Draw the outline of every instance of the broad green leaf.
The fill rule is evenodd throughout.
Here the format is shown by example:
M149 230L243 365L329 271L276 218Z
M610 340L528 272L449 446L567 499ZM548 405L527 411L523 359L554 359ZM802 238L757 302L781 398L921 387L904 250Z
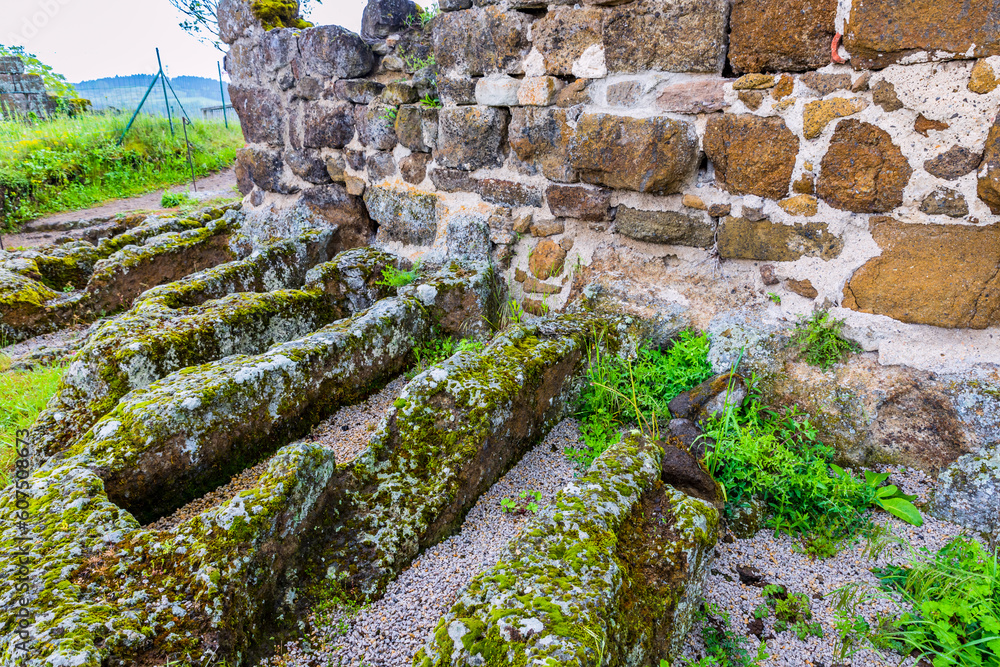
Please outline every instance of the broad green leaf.
M918 509L910 502L901 498L893 498L881 499L876 500L881 507L891 514L915 526L921 526L923 523L923 519Z
M888 486L877 489L877 494L879 498L887 499L896 496L899 490L897 486L893 485Z
M864 471L866 482L873 486L878 486L890 477L890 473L876 473L872 471Z

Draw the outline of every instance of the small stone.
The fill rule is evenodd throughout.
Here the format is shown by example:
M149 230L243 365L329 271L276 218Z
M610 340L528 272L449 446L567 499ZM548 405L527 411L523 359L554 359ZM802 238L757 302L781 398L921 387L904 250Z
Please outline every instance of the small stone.
M713 204L708 207L708 212L711 217L723 217L729 215L731 211L731 205L727 203L725 204Z
M372 181L379 181L384 180L396 174L396 165L392 153L388 152L379 151L368 157L367 162L367 167L369 176Z
M815 178L813 174L808 173L804 173L800 178L793 182L792 191L798 194L806 194L810 195L815 193Z
M773 199L781 199L787 195L799 148L799 140L788 128L783 119L776 117L764 118L748 114L718 114L710 117L706 127L703 142L705 152L714 164L718 182L728 191L734 194L750 194Z
M439 110L437 146L434 155L437 162L442 166L469 171L489 167L501 167L504 159L504 146L509 117L509 113L505 110L487 106L472 106L447 108Z
M742 210L742 215L745 220L752 222L757 222L767 220L767 216L763 212L763 207L752 207L747 205L743 205Z
M567 236L560 239L559 244L562 249L568 253L571 251L574 246L574 239Z
M481 78L476 83L475 94L477 104L486 106L499 107L518 106L518 90L521 84L519 80L506 75L500 75Z
M815 72L806 72L800 76L800 80L808 87L817 92L824 97L839 90L845 90L850 88L852 83L852 78L850 74L834 74Z
M426 153L413 153L401 160L399 164L399 169L404 181L415 185L421 183L426 177L427 166L431 159L430 155Z
M972 69L968 89L973 92L979 94L986 94L991 92L997 88L999 81L991 65L985 60L981 59L976 62Z
M776 84L775 79L772 75L756 73L752 73L742 76L732 83L732 90L758 90L771 88Z
M765 97L765 93L758 90L743 90L738 93L738 99L743 102L745 106L751 110L758 110L762 103Z
M475 81L470 78L463 78L459 79L439 77L437 85L438 95L443 105L449 106L470 105L476 104L475 89Z
M554 218L556 219L542 220L535 221L530 227L530 232L532 236L539 237L546 237L564 233L565 229L565 221L561 218Z
M553 294L558 293L562 290L561 286L545 283L531 276L527 276L523 283L525 292L531 293L548 294Z
M954 218L961 218L969 214L969 209L964 196L960 193L948 188L941 187L926 196L921 203L920 210L929 215L943 215Z
M521 283L525 282L528 276L524 270L520 268L515 268L515 281Z
M367 79L339 79L334 84L334 95L338 98L357 104L368 104L381 95L385 87L383 84Z
M608 85L606 92L606 97L608 105L629 108L637 105L641 97L645 91L644 85L638 81L624 81Z
M818 202L814 196L806 194L801 194L796 196L790 197L779 202L779 206L789 214L796 216L813 216L817 214Z
M885 212L902 205L904 191L912 173L912 169L904 155L886 131L874 125L849 118L838 122L828 150L822 159L817 188L818 195L834 208L860 213Z
M794 88L794 81L793 77L787 74L783 74L771 91L772 99L779 100L791 94Z
M333 182L344 183L346 178L346 171L347 161L345 157L342 153L334 153L326 158L325 167L330 178ZM362 169L365 167L362 164Z
M542 192L536 188L503 179L481 179L474 182L473 190L487 201L511 208L525 206L539 207L542 203Z
M871 72L865 71L851 84L850 90L856 93L868 91L870 80L872 75Z
M616 218L617 229L620 234L636 240L654 243L706 248L710 247L714 244L715 224L702 214L692 215L674 211L650 211L620 206Z
M529 269L535 277L544 280L561 274L566 257L566 252L555 242L546 238L539 242L535 247L529 258Z
M702 199L695 195L685 194L682 198L682 204L686 207L699 210L707 210L707 207Z
M903 108L903 104L898 97L896 93L894 84L883 79L871 87L874 103L882 108L885 112L892 112Z
M725 92L726 79L721 78L706 79L670 85L662 89L657 98L657 106L665 112L693 114L710 113L724 109L726 105L724 96Z
M582 104L586 104L589 100L589 94L586 89L587 79L578 79L565 87L556 94L555 105L561 108L566 108Z
M396 106L413 103L419 99L415 88L407 82L391 82L385 88L381 96L385 103Z
M787 279L784 285L792 292L809 299L814 299L818 296L818 292L814 287L809 279L801 280Z
M554 103L557 95L564 85L561 80L550 76L524 78L517 91L517 103L523 106L549 106Z
M843 249L843 240L829 232L826 223L814 222L786 225L765 220L754 222L729 216L721 223L718 234L718 247L720 256L727 259L745 259L767 261L794 261L804 256L819 257L828 260L838 257Z
M516 234L524 234L528 232L533 221L533 214L529 213L521 216L513 222L512 229Z
M941 121L932 120L927 118L921 113L919 113L914 122L914 130L927 138L929 131L942 131L949 128L949 124Z
M364 194L366 189L366 184L363 179L353 176L346 176L345 179L346 190L349 195L360 196Z
M863 110L868 104L862 99L838 98L815 101L806 104L803 113L803 133L806 139L813 139L819 137L829 122L834 119L852 115Z
M546 192L546 197L551 213L558 217L565 217L588 221L601 221L609 219L611 195L610 191L602 188L578 186L551 185Z
M955 180L977 169L982 160L982 154L970 150L958 145L953 145L948 150L933 158L924 162L924 169L933 176L947 180Z
M763 283L767 286L771 286L779 284L780 281L776 275L775 268L773 264L765 264L760 266L759 270Z

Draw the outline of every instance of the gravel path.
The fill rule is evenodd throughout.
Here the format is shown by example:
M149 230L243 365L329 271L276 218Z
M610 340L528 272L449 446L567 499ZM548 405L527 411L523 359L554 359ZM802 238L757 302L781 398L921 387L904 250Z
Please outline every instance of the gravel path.
M515 498L524 490L540 491L542 495L541 506L550 503L558 491L574 478L574 470L563 450L579 443L578 421L567 418L554 428L545 440L525 455L519 463L482 496L467 516L460 532L425 552L389 586L382 599L353 614L343 610L324 615L310 615L311 633L297 644L287 645L282 654L263 662L261 666L282 667L317 665L365 665L369 667L411 667L413 653L422 646L440 618L456 600L459 590L477 574L495 565L509 541L519 533L529 517L504 514L499 506L503 498Z
M815 560L802 553L796 541L786 536L776 536L766 528L751 539L719 542L706 587L706 602L715 604L730 614L730 626L734 632L748 637L745 647L753 657L760 640L751 634L748 625L754 620L753 611L764 602L761 586L767 583L782 584L790 592L805 593L810 599L814 620L822 625L824 638L809 637L803 642L790 631L775 633L773 613L764 622L763 634L770 658L759 663L763 667L831 667L836 634L833 624L836 619L830 592L852 582L863 582L877 587L879 582L869 569L891 562L903 565L909 561L908 553L897 546L876 560L863 554L867 541L862 537L857 544L849 544L833 558ZM934 553L962 531L960 527L925 515L923 527L917 528L879 511L872 514L877 524L888 526L897 537L904 538L916 548L925 547ZM919 471L885 468L881 471L894 471L888 482L900 485L904 491L918 495L917 504L926 502L933 485L932 480ZM866 650L857 653L847 664L859 667L894 667L900 664L901 656L895 653ZM877 615L898 616L899 611L890 600L879 600L859 610L873 628L877 626ZM681 665L694 663L703 655L704 643L699 625L686 640ZM760 585L742 584L736 566L755 568L764 577ZM914 660L908 658L901 664L914 665Z
M405 376L399 376L386 385L383 389L361 403L341 408L330 417L316 426L307 438L335 451L336 460L338 464L352 460L368 446L371 436L393 403L397 399L407 383Z

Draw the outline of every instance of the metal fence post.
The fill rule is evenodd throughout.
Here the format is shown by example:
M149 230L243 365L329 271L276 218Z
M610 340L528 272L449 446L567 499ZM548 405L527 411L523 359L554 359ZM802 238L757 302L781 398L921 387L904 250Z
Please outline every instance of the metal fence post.
M220 92L222 107L223 114L225 126L228 130L228 123L226 111L225 91L224 90L221 69L221 64L218 60L217 63L220 88Z
M170 109L169 100L167 93L167 89L166 78L163 72L161 59L158 47L157 46L156 52L159 70L158 74L161 78L163 85L163 92L167 115L172 137L174 135L174 131Z

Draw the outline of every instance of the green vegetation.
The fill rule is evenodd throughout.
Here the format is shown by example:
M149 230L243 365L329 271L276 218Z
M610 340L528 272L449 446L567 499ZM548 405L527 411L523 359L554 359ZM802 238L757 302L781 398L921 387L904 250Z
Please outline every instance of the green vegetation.
M763 405L759 396L752 394L744 406L728 406L723 415L707 420L705 434L717 444L706 455L706 465L713 477L724 486L728 500L727 513L759 497L766 504L769 514L768 525L776 530L803 538L807 553L821 557L833 555L842 541L851 538L872 525L865 511L872 505L885 507L886 501L894 509L893 514L918 525L921 519L909 496L903 496L895 486L879 488L888 476L868 473L862 481L832 463L834 450L818 441L816 429L799 409L773 410Z
M16 432L21 429L27 429L54 394L64 371L64 367L43 367L28 371L12 371L4 369L4 363L9 366L9 360L0 354L0 387L0 486L6 486L10 481L10 475L15 459Z
M927 659L936 667L1000 667L1000 572L997 547L988 549L972 537L958 536L934 554L924 547L916 549L894 536L884 533L870 538L866 553L874 558L891 544L904 544L910 551L908 566L889 565L871 570L881 581L881 589L854 582L832 592L836 618L837 639L834 660L848 660L861 649L869 647ZM900 618L878 616L874 628L861 613L880 599L888 600L904 609Z
M861 347L855 342L844 338L841 334L845 321L832 317L826 310L817 310L808 319L801 315L792 336L791 345L798 347L800 355L807 363L827 370L840 361L850 352L861 352Z
M426 108L442 108L442 104L438 96L434 96L427 94L419 101L420 105Z
M421 264L420 260L417 260L409 271L405 271L395 267L388 267L384 268L382 274L384 278L375 284L398 288L411 284L419 277Z
M500 504L504 513L519 515L532 514L537 514L542 497L540 492L533 490L521 491L517 499L507 498L502 499Z
M705 648L705 656L690 667L751 667L760 663L770 657L766 652L766 643L761 641L754 656L752 657L745 645L749 639L731 629L729 614L713 603L705 603L700 619L703 623L702 632ZM660 667L670 667L666 661L661 660Z
M666 353L640 346L635 363L609 354L596 345L589 350L588 383L582 393L578 410L584 444L570 455L580 468L585 469L609 447L619 441L621 430L630 424L638 424L641 430L651 433L656 431L657 416L665 418L669 416L668 403L678 394L693 387L712 376L711 367L707 360L709 341L707 336L685 331Z
M418 25L422 27L427 25L431 20L441 13L438 2L432 2L426 9L417 4L419 12L416 16L411 15L407 17L406 24L410 27L414 27Z
M213 45L222 52L226 51L225 45L219 40L218 11L219 0L169 0L170 4L183 16L180 26L184 31L205 43ZM298 17L307 17L314 4L319 4L322 0L300 0L296 3L289 0L255 0L252 4L253 11L267 28L281 27L273 21L277 19L284 25L301 28L312 25Z
M773 609L776 620L773 628L777 632L792 631L801 641L810 636L823 637L823 632L819 623L812 622L812 611L808 596L803 593L789 593L784 586L771 584L764 587L762 593L767 605L762 605L755 611L755 617L764 618L768 616L768 611Z
M63 116L33 125L14 121L0 121L0 190L6 191L0 216L0 228L13 229L20 222L51 213L88 207L110 199L132 196L189 180L190 174L183 135L179 132L171 136L166 118L140 116L120 146L117 142L129 118L119 115L84 114L73 118ZM236 150L244 144L241 131L234 123L228 130L219 122L198 122L188 128L196 174L200 176L228 167L234 162Z
M414 368L406 373L406 377L410 379L459 352L470 351L481 351L484 343L470 339L461 339L457 341L449 337L435 339L426 343L416 345L413 349L417 362Z
M925 549L915 552L908 567L889 566L874 571L888 591L900 596L903 606L910 609L898 620L898 627L888 633L889 638L902 645L905 652L913 651L932 660L934 667L956 666L997 667L1000 663L1000 572L997 549L988 550L972 537L961 536L952 540L931 558L927 558Z
M768 292L767 296L774 304L781 305L781 296L776 293L772 292Z
M165 191L162 196L160 205L164 208L171 208L180 207L180 206L193 200L184 193L173 193Z

